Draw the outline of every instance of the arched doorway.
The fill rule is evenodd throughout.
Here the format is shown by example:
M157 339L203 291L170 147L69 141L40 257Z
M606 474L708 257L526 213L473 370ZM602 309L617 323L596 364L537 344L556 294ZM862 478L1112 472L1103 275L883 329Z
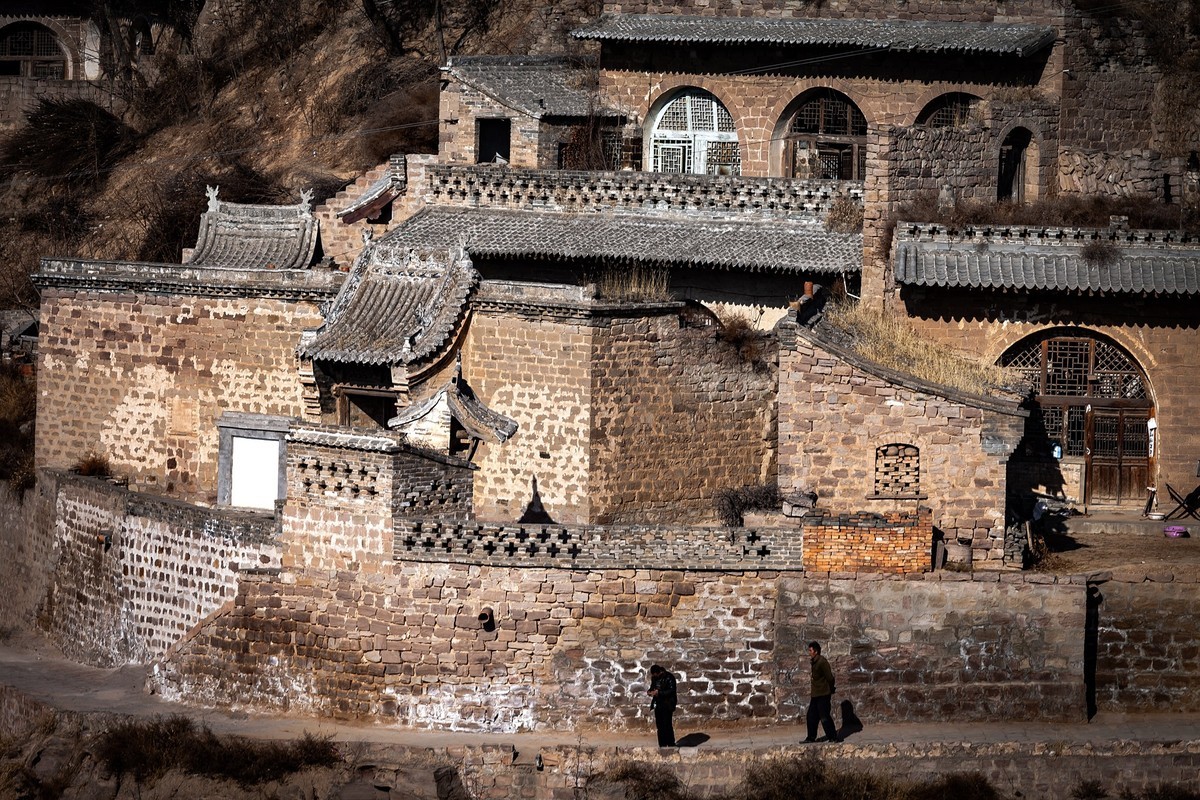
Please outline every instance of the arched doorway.
M1090 505L1136 507L1145 501L1146 487L1153 484L1153 441L1150 422L1155 412L1145 374L1127 351L1109 340L1091 332L1067 330L1030 337L1010 348L1000 359L1000 364L1023 372L1035 387L1035 412L1027 429L1027 438L1043 440L1030 444L1043 447L1046 456L1057 446L1062 450L1053 454L1082 464L1083 501Z
M861 180L865 177L867 124L865 116L849 97L832 89L824 88L810 91L800 97L787 122L784 139L783 172L785 176L800 179Z
M652 171L666 173L725 175L740 175L741 162L737 133L732 117L724 105L709 92L692 88L678 93L651 115L652 124L649 139L649 161Z

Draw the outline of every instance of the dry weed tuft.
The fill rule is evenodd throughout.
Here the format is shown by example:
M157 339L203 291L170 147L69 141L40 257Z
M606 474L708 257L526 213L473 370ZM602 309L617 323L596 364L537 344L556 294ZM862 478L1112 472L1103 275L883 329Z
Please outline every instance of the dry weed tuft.
M838 233L854 233L861 232L863 228L864 215L863 206L847 195L838 195L831 204L825 223L826 230Z
M978 395L989 395L996 391L1023 391L1023 380L1017 371L977 361L949 348L935 343L923 336L905 320L873 311L858 303L833 303L826 307L822 325L838 339L865 358L889 369L915 376L923 380Z
M1111 241L1104 239L1092 239L1085 244L1081 251L1081 255L1086 264L1093 267L1106 267L1114 264L1119 256L1119 250Z
M761 364L766 350L768 336L766 332L759 330L749 318L742 314L735 313L721 320L721 326L717 333L718 340L723 341L733 346L745 361L755 364Z
M667 270L636 265L631 267L607 266L601 269L595 280L597 297L606 300L633 302L665 302L672 299L669 287L669 275Z
M82 476L99 477L108 477L112 475L111 466L107 457L103 455L95 453L88 453L79 460L73 467L73 471Z
M782 501L777 484L771 483L723 490L716 494L715 503L721 522L730 527L741 527L744 523L744 514L749 511L778 511L781 507Z

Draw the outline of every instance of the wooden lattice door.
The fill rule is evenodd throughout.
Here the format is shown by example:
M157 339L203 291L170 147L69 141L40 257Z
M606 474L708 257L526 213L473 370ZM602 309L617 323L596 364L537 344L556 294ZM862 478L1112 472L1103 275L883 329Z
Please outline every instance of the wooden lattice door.
M1144 499L1150 475L1149 433L1148 422L1150 415L1147 409L1101 409L1093 410L1088 427L1087 486L1089 504L1110 505L1125 505Z

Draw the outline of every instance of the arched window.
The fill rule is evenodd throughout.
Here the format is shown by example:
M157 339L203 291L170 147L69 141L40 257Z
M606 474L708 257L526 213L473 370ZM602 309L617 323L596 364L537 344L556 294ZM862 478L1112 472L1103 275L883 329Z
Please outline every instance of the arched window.
M1100 504L1138 505L1142 502L1151 471L1150 420L1154 415L1144 372L1127 352L1112 342L1086 332L1060 331L1023 340L1001 356L1000 364L1023 372L1034 388L1036 407L1027 424L1026 447L1040 456L1055 455L1077 460L1083 464L1086 502Z
M978 121L981 98L970 94L957 92L942 95L936 98L925 107L917 118L917 124L932 128L951 128L962 127Z
M136 62L142 55L152 55L154 51L154 44L150 24L143 18L138 18L131 23L128 30L129 46L132 59Z
M33 23L17 23L0 30L0 75L50 79L64 79L67 73L66 58L54 33L44 26Z
M862 180L865 174L867 122L864 115L848 97L831 89L818 89L804 96L788 124L784 159L785 171L788 176L797 178Z
M710 93L694 89L677 95L663 106L655 118L650 139L651 171L672 173L723 175L739 175L741 166L737 135L733 120L727 109Z
M1031 132L1027 129L1019 127L1012 130L1006 137L1001 147L999 158L997 200L1022 203L1036 198L1036 167L1031 163L1036 153Z

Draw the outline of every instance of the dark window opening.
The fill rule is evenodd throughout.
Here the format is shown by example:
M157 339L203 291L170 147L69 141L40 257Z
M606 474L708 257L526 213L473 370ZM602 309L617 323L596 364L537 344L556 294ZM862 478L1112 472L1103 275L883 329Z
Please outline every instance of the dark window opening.
M827 89L811 93L795 113L790 124L785 151L785 169L789 177L831 180L863 180L866 169L866 146L867 124L864 115L850 99L835 91Z
M922 111L917 120L917 124L932 128L955 128L962 127L979 122L979 108L980 98L964 93L950 93L935 99Z
M17 23L0 31L0 74L45 79L63 79L66 75L66 60L54 33L43 26L32 23Z
M510 157L511 123L510 119L480 119L477 123L478 140L477 155L477 163L509 162Z
M333 391L337 406L337 420L339 425L360 428L387 428L387 422L397 414L397 391L381 388L334 386Z

